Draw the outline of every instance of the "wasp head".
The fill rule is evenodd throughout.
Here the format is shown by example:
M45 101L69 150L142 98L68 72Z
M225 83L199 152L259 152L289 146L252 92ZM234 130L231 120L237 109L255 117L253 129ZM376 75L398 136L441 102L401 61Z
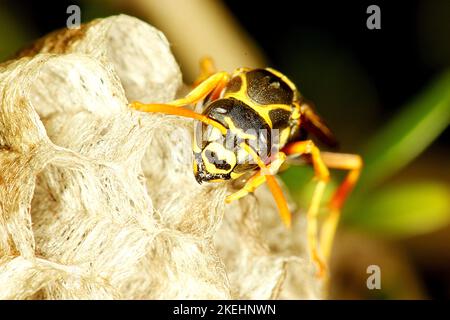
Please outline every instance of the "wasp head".
M236 159L235 148L232 146L227 146L227 141L226 136L222 135L218 129L211 126L200 125L196 129L194 145L194 156L193 165L195 177L198 182L228 180L231 178L231 173L236 165L237 160Z

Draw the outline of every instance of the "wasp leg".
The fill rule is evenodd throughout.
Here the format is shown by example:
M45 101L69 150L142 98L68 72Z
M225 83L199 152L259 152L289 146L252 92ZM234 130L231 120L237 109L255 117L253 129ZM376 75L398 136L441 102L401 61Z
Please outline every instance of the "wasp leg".
M196 103L202 100L209 94L217 89L217 88L222 89L226 86L230 78L229 74L226 72L219 72L212 75L200 84L189 93L186 97L174 100L170 102L164 103L164 104L177 107L180 107ZM145 111L146 104L141 103L137 102L131 102L130 107L138 110Z
M292 217L288 207L287 202L285 198L281 188L273 175L265 175L267 184L274 198L278 208L280 217L283 222L287 228L290 228L291 224Z
M188 105L193 104L203 99L212 92L212 95L218 96L229 80L229 74L225 72L220 72L211 76L190 92L186 97L175 100L174 101L162 104L146 104L139 102L132 102L129 106L136 110L146 112L155 112L182 116L199 120L209 125L212 125L220 130L222 134L226 134L227 130L224 126L202 114L197 113L191 110L181 107Z
M277 205L280 217L284 224L289 228L291 225L291 214L287 205L287 202L279 185L274 176L283 162L285 161L286 157L282 151L276 154L270 164L266 165L252 148L247 143L241 143L241 147L251 155L260 168L260 170L253 176L249 180L243 188L237 192L227 197L226 201L229 202L240 198L255 190L259 186L266 181Z
M222 134L226 134L227 130L222 124L204 115L185 108L164 104L143 104L139 102L133 102L132 107L137 110L147 112L151 112L168 114L181 116L198 120L208 125L211 125L215 127L220 130Z
M223 89L229 81L230 77L227 72L219 72L212 75L205 80L192 90L186 97L178 99L168 103L167 104L180 107L196 103L204 99L208 94L213 93L213 94Z
M204 57L200 60L200 74L194 82L193 85L195 87L205 80L209 77L217 72L215 65L212 58L208 56Z
M259 171L249 178L249 179L241 189L227 196L225 200L228 204L234 201L242 198L252 192L266 181L265 175L261 175L261 171Z
M283 150L287 155L296 154L300 155L303 154L307 154L311 155L315 174L319 180L314 191L311 203L307 213L307 227L308 249L311 257L318 267L318 276L323 277L326 275L327 269L326 265L318 249L319 248L318 237L318 216L320 204L326 185L328 182L330 177L328 168L323 161L319 150L311 140L306 140L292 143L286 146Z
M266 181L266 174L264 174L262 170L258 170L253 176L251 176L244 186L236 192L231 194L226 197L226 202L229 203L233 201L241 198L252 192ZM274 159L270 164L266 166L266 169L270 171L270 174L275 174L279 168L286 159L286 155L280 151Z
M359 177L363 164L361 157L359 155L351 154L344 154L327 152L323 152L322 157L326 165L330 168L334 169L347 170L349 171L347 175L332 197L329 203L330 212L323 223L321 230L321 236L320 243L321 251L326 261L330 260L329 259L333 243L335 232L339 221L341 209L347 197L350 193L355 185Z

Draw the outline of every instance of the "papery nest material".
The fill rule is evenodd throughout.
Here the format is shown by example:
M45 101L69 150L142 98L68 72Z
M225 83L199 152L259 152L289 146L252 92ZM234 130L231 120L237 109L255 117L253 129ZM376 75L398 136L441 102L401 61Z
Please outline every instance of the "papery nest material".
M128 101L161 102L173 99L182 83L180 70L162 33L136 18L121 15L93 21L76 30L66 29L50 34L19 54L20 58L0 65L1 112L0 117L0 299L273 299L322 298L322 282L314 276L314 268L305 251L305 222L303 214L295 212L292 230L287 230L281 223L273 200L265 187L235 203L224 205L224 198L233 188L227 183L197 184L192 171L192 138L193 121L171 116L141 113L127 108Z

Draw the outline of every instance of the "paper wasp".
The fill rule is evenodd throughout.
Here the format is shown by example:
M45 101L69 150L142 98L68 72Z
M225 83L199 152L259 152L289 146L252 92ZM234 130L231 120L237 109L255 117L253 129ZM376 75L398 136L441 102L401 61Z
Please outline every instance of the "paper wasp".
M335 145L336 141L329 128L302 96L295 86L285 75L271 68L258 69L242 68L237 69L231 74L224 72L215 72L211 59L204 59L201 63L201 75L194 84L195 88L185 97L166 103L145 104L138 102L131 103L130 107L140 111L170 114L196 119L202 123L202 134L194 140L194 173L198 183L223 181L236 179L249 172L253 173L242 188L226 198L227 203L236 200L254 191L257 187L266 182L274 197L282 220L287 227L291 226L291 215L281 189L274 176L285 161L294 156L302 157L312 164L317 182L307 216L308 225L307 230L308 246L311 257L319 267L319 274L324 275L341 209L345 200L357 181L363 162L358 155L327 152L321 152L314 142L306 137L305 133L311 133L328 145ZM350 171L329 202L329 213L322 224L319 237L318 215L319 207L325 187L330 178L329 169L338 169ZM201 103L203 108L202 112L195 112L185 106ZM276 140L261 136L261 132L272 134L277 131ZM223 144L230 139L236 143ZM242 161L249 158L254 161Z

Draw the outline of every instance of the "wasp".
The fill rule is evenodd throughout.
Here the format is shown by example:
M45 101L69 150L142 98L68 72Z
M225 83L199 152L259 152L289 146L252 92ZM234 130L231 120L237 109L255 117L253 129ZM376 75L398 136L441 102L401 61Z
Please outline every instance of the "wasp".
M307 237L309 254L317 266L319 275L326 274L332 243L342 207L347 197L357 182L362 166L362 160L359 155L328 152L321 152L317 146L307 135L311 134L329 146L336 146L336 140L330 129L310 104L302 96L292 81L280 72L270 68L239 68L232 72L216 72L212 60L207 57L200 62L201 72L191 92L184 97L164 104L132 102L129 107L144 112L154 112L180 116L198 120L202 130L200 134L195 133L193 148L193 169L196 180L200 183L234 180L246 174L251 174L241 189L225 198L227 203L241 198L252 192L263 183L267 184L274 197L282 221L288 228L291 224L291 214L281 188L274 176L289 159L301 158L312 165L317 181L307 213ZM319 227L319 209L325 188L330 179L329 168L349 171L329 202L329 212ZM201 111L197 112L187 107L194 104L200 105Z

